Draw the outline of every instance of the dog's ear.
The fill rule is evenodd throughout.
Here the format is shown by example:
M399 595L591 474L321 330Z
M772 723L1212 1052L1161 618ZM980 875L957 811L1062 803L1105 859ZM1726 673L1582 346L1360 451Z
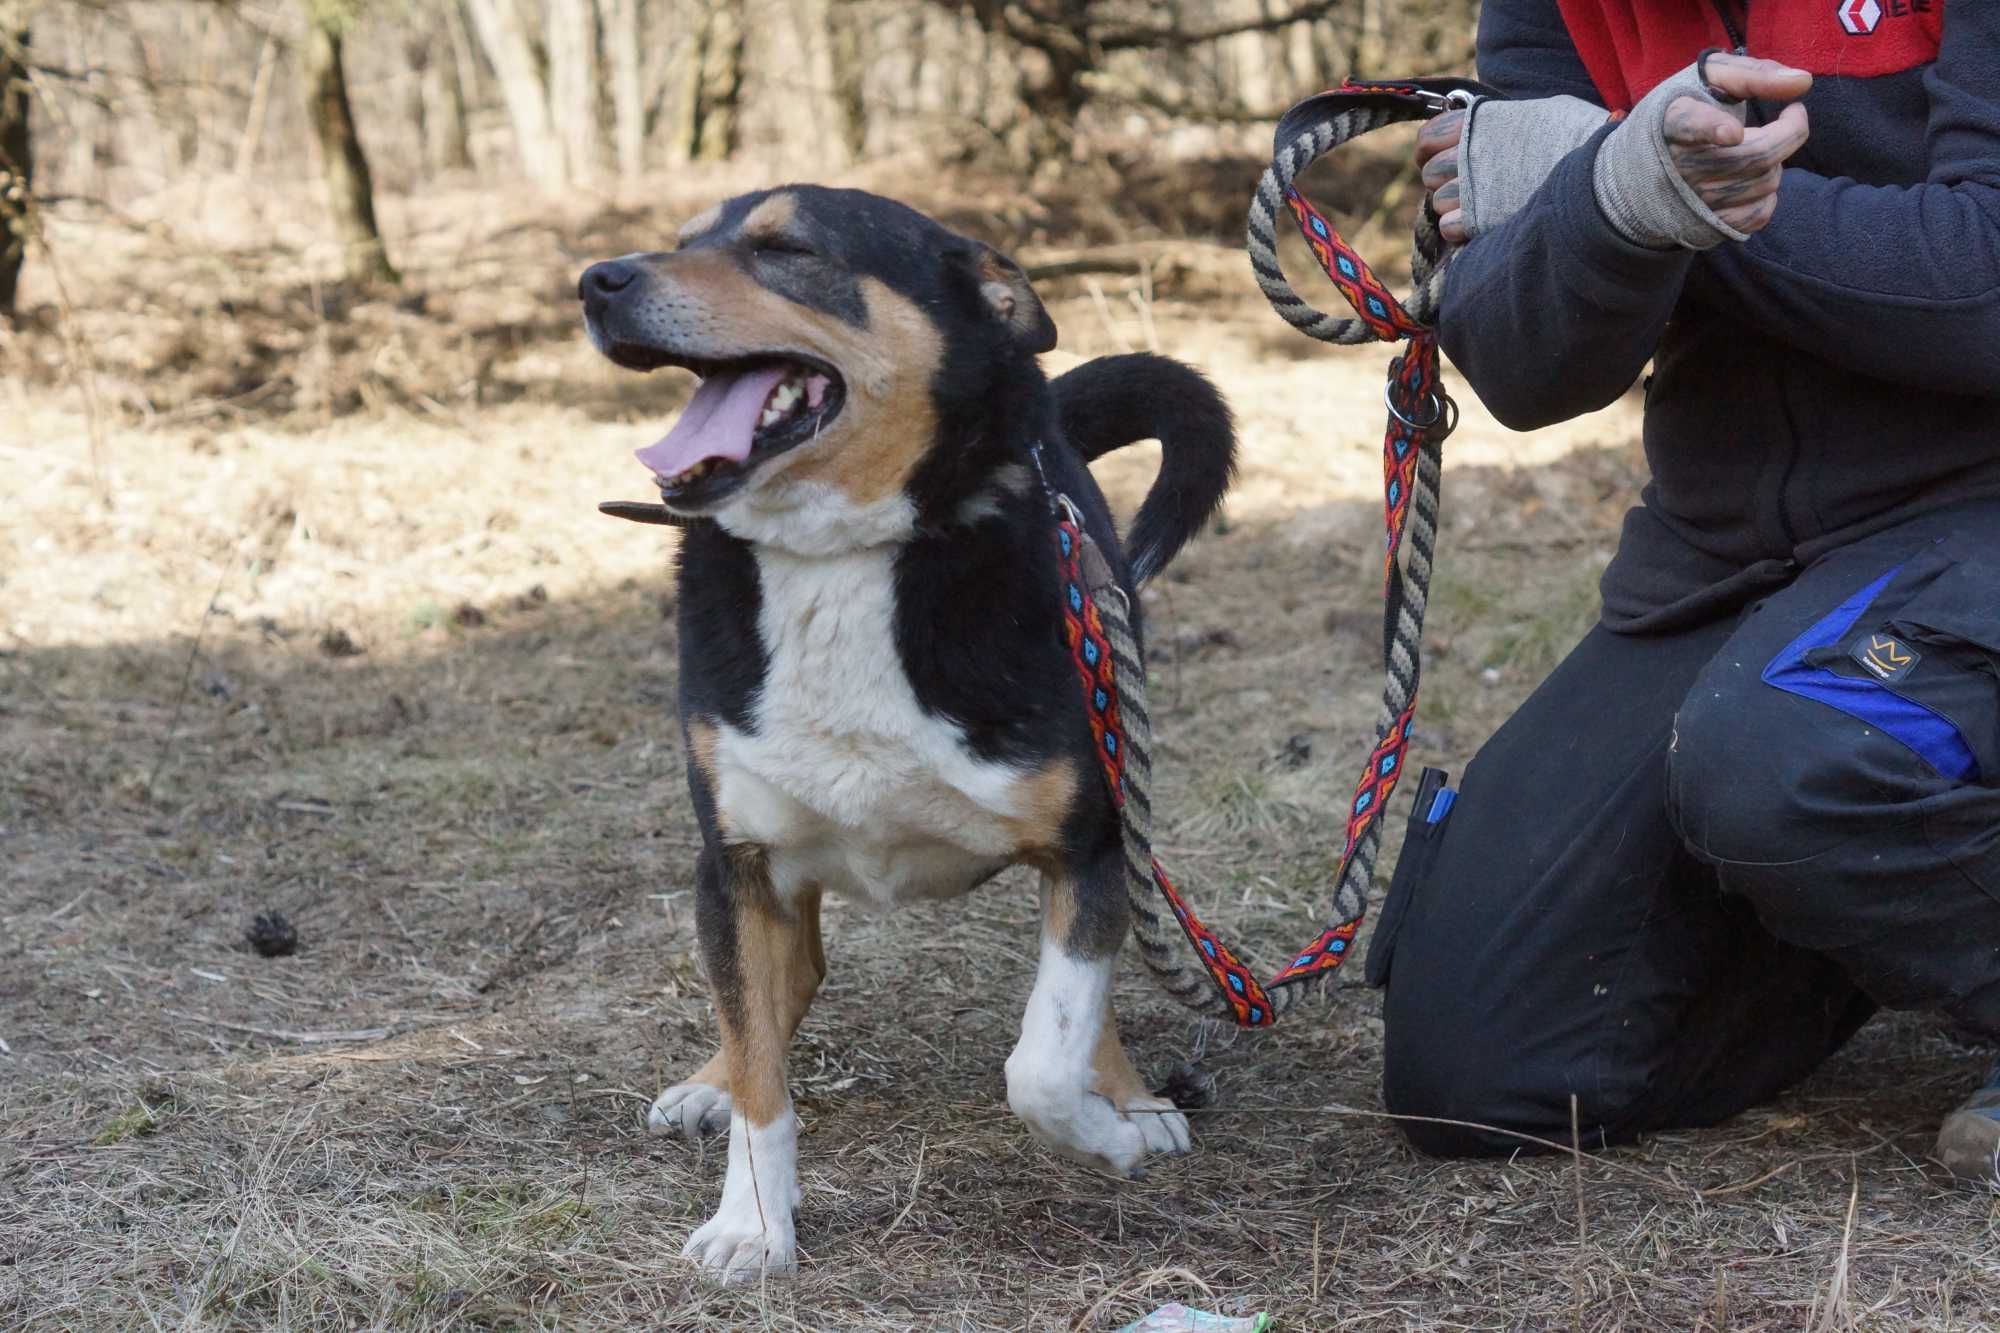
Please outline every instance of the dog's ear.
M1012 259L983 244L971 243L965 261L976 284L979 297L990 316L1006 327L1025 350L1038 354L1051 350L1057 345L1057 328L1022 270Z

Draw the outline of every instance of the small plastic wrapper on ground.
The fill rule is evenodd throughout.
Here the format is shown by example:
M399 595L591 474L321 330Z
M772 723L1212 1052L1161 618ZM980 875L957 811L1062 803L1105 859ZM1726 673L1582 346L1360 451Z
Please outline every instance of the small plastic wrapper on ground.
M1119 1329L1116 1333L1272 1333L1274 1326L1270 1316L1263 1313L1242 1317L1217 1315L1190 1308L1176 1302L1164 1306L1138 1320Z

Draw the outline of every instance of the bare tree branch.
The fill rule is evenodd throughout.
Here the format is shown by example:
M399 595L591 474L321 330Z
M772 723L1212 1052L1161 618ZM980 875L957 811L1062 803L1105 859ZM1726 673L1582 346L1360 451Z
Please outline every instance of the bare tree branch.
M1243 33L1274 31L1296 23L1318 20L1345 4L1347 0L1307 0L1285 13L1217 24L1205 28L1139 27L1103 31L1093 35L1095 45L1106 52L1133 49L1182 48L1206 43Z
M1112 72L1099 70L1081 75L1082 82L1094 97L1146 107L1177 119L1233 124L1271 124L1284 114L1284 107L1257 109L1230 102L1204 102L1186 96L1169 97L1152 87L1135 82Z

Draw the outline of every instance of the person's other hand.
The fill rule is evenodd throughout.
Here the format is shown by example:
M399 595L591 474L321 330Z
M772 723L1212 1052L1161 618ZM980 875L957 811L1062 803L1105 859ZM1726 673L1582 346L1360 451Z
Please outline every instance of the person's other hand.
M1437 212L1446 243L1457 246L1500 226L1527 206L1563 158L1605 126L1606 113L1601 106L1570 95L1536 99L1478 98L1469 109L1448 111L1426 122L1418 134L1416 157L1430 204Z
M1731 113L1693 96L1674 99L1665 112L1664 133L1672 163L1682 179L1723 222L1743 233L1754 233L1767 225L1775 213L1784 164L1808 140L1808 112L1796 101L1811 88L1811 74L1770 60L1718 53L1708 58L1703 71L1708 86L1715 95L1740 101L1757 100L1790 102L1771 124L1746 128Z
M1422 173L1422 183L1440 219L1440 231L1446 241L1454 245L1463 244L1468 238L1460 205L1459 149L1467 114L1466 110L1453 110L1427 120L1420 129L1416 140L1415 159Z

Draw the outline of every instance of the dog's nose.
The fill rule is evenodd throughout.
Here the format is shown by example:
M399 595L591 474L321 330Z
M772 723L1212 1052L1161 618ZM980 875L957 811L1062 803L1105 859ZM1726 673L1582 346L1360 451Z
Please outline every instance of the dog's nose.
M619 259L596 263L586 269L579 280L578 291L579 300L587 300L593 296L603 297L615 294L629 287L640 275L641 271L638 265L630 260Z

